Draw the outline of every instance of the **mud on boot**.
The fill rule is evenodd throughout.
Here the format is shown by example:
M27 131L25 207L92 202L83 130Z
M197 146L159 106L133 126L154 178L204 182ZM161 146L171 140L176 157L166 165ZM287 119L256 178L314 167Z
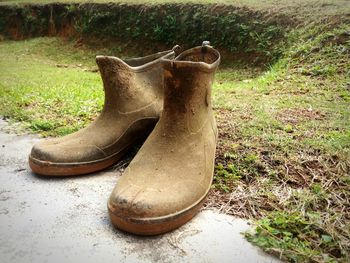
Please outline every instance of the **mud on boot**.
M112 222L116 227L125 231L142 235L155 235L170 231L182 225L191 219L200 209L210 189L213 177L215 152L217 139L217 129L212 108L211 97L211 90L215 72L220 62L220 55L218 51L207 45L203 45L185 51L173 60L164 58L162 60L164 71L165 88L164 92L164 109L157 125L123 174L110 196L108 203L109 214Z
M58 176L65 176L85 174L101 170L114 164L136 143L145 140L158 121L163 105L163 79L161 59L174 59L177 45L172 50L156 53L149 56L124 60L110 56L97 56L96 60L102 77L105 95L104 107L98 118L87 127L75 133L63 137L44 140L34 145L29 157L29 164L34 173L43 175Z

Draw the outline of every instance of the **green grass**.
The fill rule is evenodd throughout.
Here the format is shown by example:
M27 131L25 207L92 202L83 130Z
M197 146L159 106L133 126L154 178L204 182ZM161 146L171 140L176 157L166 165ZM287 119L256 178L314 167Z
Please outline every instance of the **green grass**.
M207 206L218 207L222 212L256 220L257 230L246 234L247 239L265 250L291 262L348 262L350 258L350 110L350 37L348 24L341 21L309 24L290 32L285 42L282 58L274 64L266 67L252 67L249 62L227 65L217 73L213 91L214 107L220 131L213 188ZM101 78L95 71L94 55L101 54L124 56L125 47L115 46L110 49L93 49L73 41L65 41L55 38L38 38L25 41L0 41L0 114L12 121L20 121L29 131L48 136L62 136L86 126L99 112L103 103L103 90ZM345 1L334 1L330 9L324 8L323 12L347 12ZM269 1L244 1L245 4L268 5ZM296 1L289 2L281 1L275 8L281 5L295 5ZM308 1L303 6L312 5L316 2ZM344 2L344 9L338 8Z
M34 132L40 132L44 135L63 135L81 128L93 119L102 106L103 100L103 91L100 76L95 73L83 71L82 65L87 67L93 64L93 54L72 47L61 41L46 38L20 42L0 42L0 80L0 111L3 116L8 116L15 120L21 121ZM67 65L71 68L61 68L56 65Z

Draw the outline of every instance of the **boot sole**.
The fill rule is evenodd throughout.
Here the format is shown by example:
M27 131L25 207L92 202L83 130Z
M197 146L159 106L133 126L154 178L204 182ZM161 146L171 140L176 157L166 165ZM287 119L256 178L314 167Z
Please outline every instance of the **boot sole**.
M162 234L173 230L178 228L183 225L194 217L199 211L205 201L207 194L203 199L194 205L180 212L166 216L161 216L163 217L137 219L133 218L127 218L119 216L112 212L110 206L111 206L108 202L108 210L111 221L114 226L119 229L133 234L145 236L149 236Z
M91 162L71 163L57 163L46 161L42 161L31 156L29 156L29 165L32 171L37 174L41 175L54 176L73 176L87 174L99 171L104 169L118 162L127 152L131 147L131 145L114 155L105 159L100 160Z

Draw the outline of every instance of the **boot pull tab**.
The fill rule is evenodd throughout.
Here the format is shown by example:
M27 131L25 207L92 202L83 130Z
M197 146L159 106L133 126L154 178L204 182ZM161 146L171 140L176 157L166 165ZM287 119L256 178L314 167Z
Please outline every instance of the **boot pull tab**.
M205 59L205 55L207 52L207 47L211 47L210 45L210 41L203 41L202 44L201 52L202 54L202 60L204 63Z
M202 47L209 46L210 46L210 41L203 41L202 43Z
M181 53L182 48L180 47L182 46L176 45L172 48L172 50L175 54L175 58L179 53Z

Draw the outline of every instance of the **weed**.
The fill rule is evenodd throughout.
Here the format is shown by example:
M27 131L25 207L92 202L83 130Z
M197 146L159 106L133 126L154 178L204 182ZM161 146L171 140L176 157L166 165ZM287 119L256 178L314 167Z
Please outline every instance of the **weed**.
M268 216L258 221L255 235L251 233L246 233L246 236L249 241L284 259L294 262L335 262L335 260L341 256L341 251L340 251L336 240L332 237L332 233L325 232L320 214L316 212L303 214L299 212L281 212L271 212Z

